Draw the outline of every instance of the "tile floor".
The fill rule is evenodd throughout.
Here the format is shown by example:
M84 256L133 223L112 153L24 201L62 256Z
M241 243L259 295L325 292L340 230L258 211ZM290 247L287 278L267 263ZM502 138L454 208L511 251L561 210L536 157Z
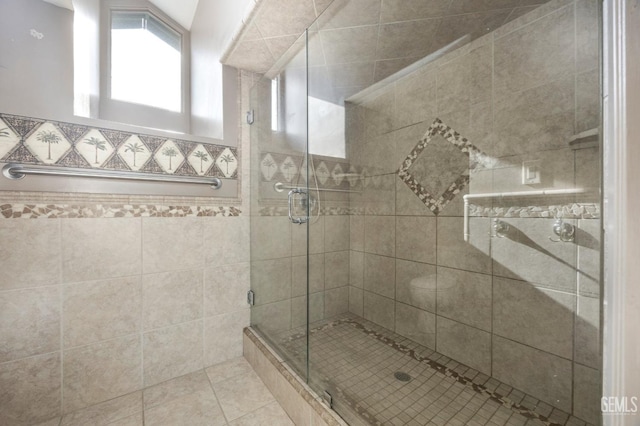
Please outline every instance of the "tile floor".
M417 425L440 426L450 425L531 426L588 426L584 422L548 404L390 331L354 315L348 314L313 327L310 338L311 355L310 359L311 387L317 390L328 390L332 395L336 411L352 425ZM287 359L294 364L305 357L306 343L304 332L280 336ZM407 382L397 380L394 375L398 370L408 373L412 379Z
M227 362L188 374L100 404L52 420L43 424L47 426L80 426L93 425L128 426L206 426L251 426L258 425L281 426L290 426L295 425L244 358L237 358Z

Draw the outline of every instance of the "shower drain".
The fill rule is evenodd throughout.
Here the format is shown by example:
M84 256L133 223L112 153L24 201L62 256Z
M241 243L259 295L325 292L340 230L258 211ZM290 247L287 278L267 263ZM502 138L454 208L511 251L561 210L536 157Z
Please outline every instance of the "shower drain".
M394 377L398 380L404 382L408 382L411 380L411 376L408 374L404 372L399 371L394 373Z

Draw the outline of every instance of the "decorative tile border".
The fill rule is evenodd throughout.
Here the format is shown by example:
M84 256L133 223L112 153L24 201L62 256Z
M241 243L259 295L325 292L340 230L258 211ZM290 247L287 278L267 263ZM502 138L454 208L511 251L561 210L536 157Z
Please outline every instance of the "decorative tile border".
M545 403L546 410L540 412L537 407L541 403L538 399L511 387L485 374L478 372L434 351L417 344L411 347L398 342L388 335L383 328L367 321L360 321L350 313L345 316L325 322L309 331L311 335L346 324L377 340L420 363L424 363L428 368L453 379L460 384L515 412L529 419L538 421L542 425L547 426L584 425L591 426L561 410ZM357 401L345 393L340 389L336 388L340 398L344 402L371 425L383 425L380 421ZM293 342L299 339L306 339L306 331L294 331L285 338L284 342Z
M10 162L66 167L128 171L155 174L187 176L200 176L238 179L239 159L237 148L233 147L146 135L101 128L95 128L83 125L5 114L0 114L0 162Z
M571 203L571 204L540 206L531 206L487 207L471 204L469 212L470 216L479 217L529 218L552 218L561 217L564 219L597 219L601 217L600 203Z
M470 178L469 174L481 167L491 167L492 161L489 157L450 127L443 123L440 119L436 118L425 134L424 138L419 141L403 162L397 173L400 178L409 188L434 214L438 215L457 194L468 185ZM461 173L445 190L442 194L432 194L413 176L411 169L432 140L435 135L439 135L458 149L469 158L469 168Z
M194 217L215 216L232 217L241 215L241 210L234 206L176 206L133 204L110 205L104 204L88 205L66 204L1 204L0 209L0 219L34 219L45 218L49 219L72 218L121 218L144 217Z

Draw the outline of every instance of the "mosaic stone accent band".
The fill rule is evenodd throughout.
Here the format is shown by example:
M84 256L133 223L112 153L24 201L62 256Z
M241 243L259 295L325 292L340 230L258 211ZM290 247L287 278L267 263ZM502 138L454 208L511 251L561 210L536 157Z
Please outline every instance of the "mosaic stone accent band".
M440 119L436 118L425 134L425 135L408 155L397 172L398 176L409 188L434 214L438 215L455 196L468 185L471 173L482 167L490 167L492 162L489 157L450 127L443 123ZM468 158L468 165L446 188L441 194L434 194L425 187L412 169L421 156L429 155L425 150L429 147L435 135L440 135Z
M199 217L212 216L232 217L241 215L241 210L234 206L185 206L141 205L106 205L100 204L96 205L54 204L1 204L0 209L0 219L33 219L46 218L50 219L71 218L111 218L152 217Z
M239 158L237 148L220 145L145 135L62 122L4 114L0 114L0 162L9 163L20 163L79 168L130 171L152 174L188 176L198 176L237 179Z

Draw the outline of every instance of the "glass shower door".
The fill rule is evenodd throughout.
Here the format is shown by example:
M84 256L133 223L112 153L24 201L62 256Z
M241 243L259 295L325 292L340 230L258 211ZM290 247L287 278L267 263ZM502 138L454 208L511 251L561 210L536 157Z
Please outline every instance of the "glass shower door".
M274 67L262 76L257 77L251 92L251 110L248 115L251 132L251 295L254 305L251 310L251 324L303 378L307 378L308 272L308 219L311 206L308 202L306 106L306 43L303 35Z

